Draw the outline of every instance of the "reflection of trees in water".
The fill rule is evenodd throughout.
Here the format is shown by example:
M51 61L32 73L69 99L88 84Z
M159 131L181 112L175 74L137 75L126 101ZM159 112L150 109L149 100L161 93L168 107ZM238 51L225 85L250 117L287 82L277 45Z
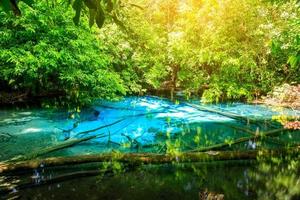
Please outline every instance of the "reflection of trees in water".
M295 156L276 157L262 158L258 158L259 162L257 168L251 172L251 186L257 193L258 199L276 199L295 200L300 198L300 156L299 155Z
M152 165L143 165L133 166L129 164L120 162L117 159L123 155L122 153L115 153L111 160L97 165L99 176L97 184L101 185L100 190L111 185L107 182L111 182L126 190L129 186L141 189L141 191L150 190L154 193L165 192L172 190L178 192L178 195L184 195L188 194L196 199L201 195L225 195L225 199L251 199L255 198L264 199L297 199L299 192L299 157L281 159L277 157L266 159L259 159L258 163L246 160L205 162L193 163L175 163ZM88 176L92 173L97 176L96 171L72 172L72 166L63 169L68 170L66 174L57 175L59 182L63 182L65 177L67 181L72 174L72 179L77 177ZM52 175L51 180L43 180L43 184L51 184L57 177ZM111 176L112 171L113 177L105 177L108 172ZM93 170L93 168L87 168L87 170ZM44 167L40 169L44 172ZM174 195L172 191L170 195Z
M241 161L237 161L233 163L228 162L210 163L178 163L159 165L154 165L140 166L133 171L126 171L126 173L121 174L117 174L109 179L105 179L101 176L99 181L101 185L101 191L105 192L112 190L109 188L113 185L117 185L120 190L126 191L129 186L140 192L148 193L154 198L155 195L166 195L167 193L168 198L175 197L171 199L198 199L202 200L202 197L210 197L205 199L252 199L255 194L250 192L244 187L238 187L238 182L245 179L244 175L244 171L247 171L249 166L249 162ZM223 173L225 169L227 173Z

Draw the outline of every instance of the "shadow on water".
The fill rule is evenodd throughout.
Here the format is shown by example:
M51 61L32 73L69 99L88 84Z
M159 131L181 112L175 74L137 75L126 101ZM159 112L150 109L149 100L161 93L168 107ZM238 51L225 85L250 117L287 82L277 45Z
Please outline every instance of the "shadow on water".
M11 178L12 186L14 181L19 180L18 186L13 189L11 193L6 196L3 193L3 197L9 198L16 197L23 199L125 199L199 199L208 191L209 193L223 195L230 199L254 199L255 193L249 188L249 172L253 167L253 163L246 161L237 161L233 162L221 162L202 164L155 165L139 167L135 169L130 169L125 171L115 171L107 170L107 174L100 171L95 172L95 166L84 166L80 169L76 168L76 174L72 168L64 169L57 169L51 173L54 169L42 170L38 172L36 170L31 176L24 174ZM70 177L70 172L75 175ZM37 172L39 175L39 181L37 178ZM49 182L45 181L48 176ZM57 181L55 177L60 177Z

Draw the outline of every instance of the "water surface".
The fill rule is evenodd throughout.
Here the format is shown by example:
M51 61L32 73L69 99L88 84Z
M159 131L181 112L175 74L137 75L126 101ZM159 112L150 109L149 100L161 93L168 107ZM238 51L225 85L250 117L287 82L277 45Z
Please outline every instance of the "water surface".
M53 146L69 140L83 138L95 135L100 137L77 144L71 147L43 155L43 157L80 155L115 151L126 152L147 152L164 153L170 151L188 151L195 148L204 147L250 136L243 128L253 132L268 131L282 127L280 123L273 120L274 116L299 116L300 112L287 109L281 109L259 105L238 103L218 104L201 104L199 100L174 102L156 97L129 97L116 102L98 101L93 107L84 109L77 113L63 110L36 109L0 110L0 160L3 161ZM146 199L199 199L199 195L206 190L225 195L229 199L252 199L257 197L257 193L250 189L251 184L249 172L258 165L244 161L238 163L225 163L198 165L185 168L166 165L140 169L112 175L106 173L99 181L99 176L89 172L91 176L73 179L60 182L43 184L43 177L48 180L50 176L78 171L78 169L42 169L34 171L29 175L3 176L0 180L1 186L5 189L5 183L24 186L2 194L19 196L24 199L42 199L73 198L77 195L82 199L140 199L139 197ZM267 148L278 148L300 141L300 135L298 131L280 133L271 139L267 138L259 142L253 140L225 148L222 150L243 150ZM93 170L99 169L99 166L93 166ZM83 166L80 170L85 170L88 168ZM19 184L13 182L24 182Z

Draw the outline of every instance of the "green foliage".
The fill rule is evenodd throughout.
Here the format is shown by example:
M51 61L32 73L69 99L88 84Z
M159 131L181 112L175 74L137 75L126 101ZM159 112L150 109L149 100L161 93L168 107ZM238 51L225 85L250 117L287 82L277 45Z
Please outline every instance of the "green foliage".
M47 1L47 5L51 4L53 5L52 7L56 6L60 6L66 3L68 4L72 4L72 6L75 12L75 16L73 18L74 23L78 26L80 19L82 11L83 13L87 8L89 11L89 23L91 27L96 21L97 26L100 28L104 25L105 16L111 13L112 11L117 12L117 9L118 5L119 1L107 0L60 0L62 1L56 0L46 0L44 6L46 6ZM21 11L19 7L19 1L15 0L1 0L0 2L0 6L4 11L8 13L12 10L15 15L21 15ZM30 6L33 6L34 2L34 0L20 0ZM69 8L65 8L66 11Z
M23 15L19 18L15 18L9 14L0 12L0 79L3 84L12 91L28 92L28 95L35 97L44 96L54 96L56 100L50 99L50 104L57 103L64 105L85 105L91 102L95 98L102 98L113 99L125 94L126 90L122 84L123 82L119 75L111 69L113 64L110 59L110 55L104 50L104 45L89 28L86 22L79 26L74 26L72 19L72 12L71 8L65 7L59 7L49 8L43 3L37 3L34 9L22 4Z
M245 0L215 1L208 0L204 1L157 1L153 4L146 0L141 4L146 5L147 9L142 11L130 9L122 11L128 16L126 24L136 34L128 40L134 49L133 63L144 73L143 80L146 87L158 89L167 88L179 88L185 90L186 94L202 92L203 100L208 102L224 100L251 100L270 91L275 86L287 82L292 83L299 82L299 5L294 1L277 2Z
M143 70L136 64L134 59L136 50L128 41L127 33L121 31L116 24L107 24L106 26L98 30L97 34L100 40L104 42L105 46L104 51L109 55L109 59L112 65L112 69L117 72L120 77L124 80L123 85L126 89L128 94L139 94L145 91L142 87L143 81L143 74L144 76Z
M300 82L300 38L299 3L293 0L285 1L253 0L192 0L186 1L172 0L162 1L138 0L132 1L92 0L56 1L37 2L31 7L25 5L32 5L32 1L18 4L22 13L22 17L1 13L0 56L0 65L3 66L0 72L1 84L14 90L29 91L35 95L48 94L59 90L61 97L79 103L85 104L96 98L114 98L120 94L142 94L147 90L183 90L188 97L192 94L200 94L205 102L236 100L250 101L272 90L276 86L285 83L294 84ZM11 1L1 0L1 5L7 12ZM102 29L90 28L95 22ZM77 26L73 26L72 18ZM88 15L88 19L81 16ZM75 13L71 10L70 3Z
M272 38L271 49L272 56L275 60L272 63L276 68L277 75L284 74L284 81L290 83L299 83L300 81L299 72L300 74L300 32L299 28L300 24L300 10L299 5L295 2L289 4L285 4L281 6L281 12L277 14L279 18L283 21L277 29L277 34Z

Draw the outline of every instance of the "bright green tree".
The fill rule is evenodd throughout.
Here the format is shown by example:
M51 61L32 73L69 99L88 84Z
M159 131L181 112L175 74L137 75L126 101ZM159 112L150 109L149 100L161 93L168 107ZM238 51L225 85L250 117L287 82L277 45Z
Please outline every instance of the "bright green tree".
M105 98L112 99L125 94L126 90L123 86L123 82L119 75L112 68L112 62L110 58L110 53L106 51L104 43L95 36L93 29L89 29L87 21L82 20L81 26L75 26L72 20L73 13L71 8L67 6L61 6L47 7L46 2L39 2L32 8L24 4L20 4L23 12L21 17L16 18L10 14L0 12L0 75L1 85L9 92L22 92L31 98L42 97L40 96L53 97L56 101L51 100L51 103L55 102L63 105L68 104L84 105L91 102L96 98Z

